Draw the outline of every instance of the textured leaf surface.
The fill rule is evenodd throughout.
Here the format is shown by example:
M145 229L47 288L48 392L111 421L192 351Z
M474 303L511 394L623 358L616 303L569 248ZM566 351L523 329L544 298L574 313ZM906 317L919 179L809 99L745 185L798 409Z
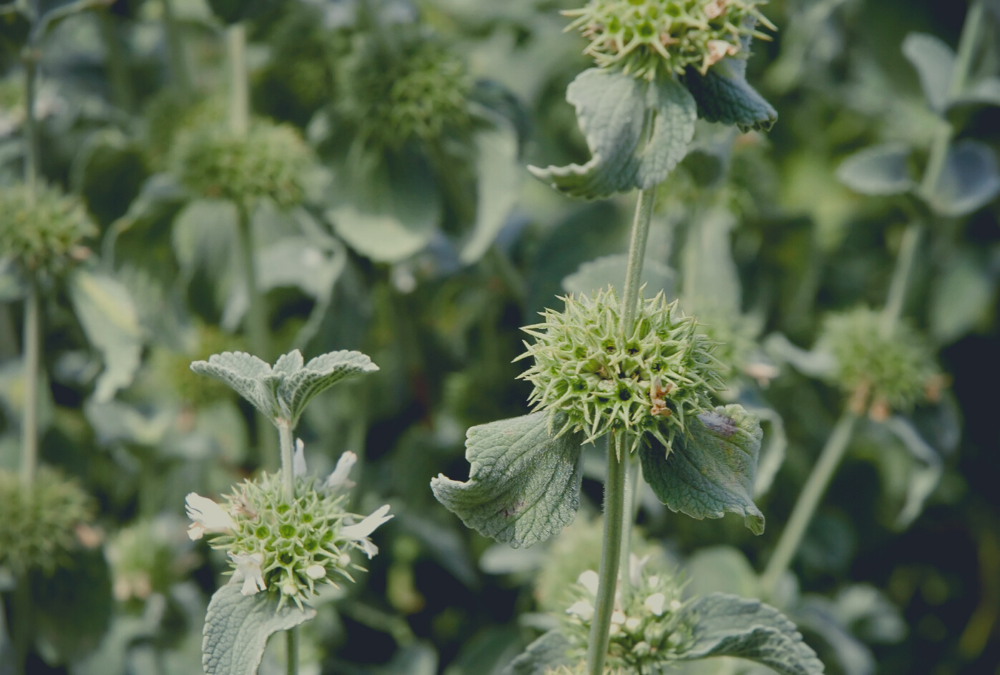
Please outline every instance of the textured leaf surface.
M569 642L562 634L555 630L551 630L541 636L529 645L522 654L517 657L502 671L502 675L543 675L550 670L570 663L567 653L570 648Z
M643 475L659 499L673 511L683 513L697 519L722 517L726 511L743 515L746 526L756 534L762 534L764 527L764 517L752 500L756 467L762 436L759 421L741 406L733 404L703 413L689 425L688 434L675 438L673 448L666 456L663 446L644 447L640 452Z
M915 188L916 184L910 175L908 164L910 153L909 149L904 145L892 143L880 145L865 149L848 157L838 168L836 174L838 180L853 191L867 195L892 195L905 193Z
M747 81L745 75L746 64L744 60L727 58L709 69L705 76L690 68L685 77L685 84L696 102L698 116L708 121L737 126L742 131L746 132L751 130L768 131L777 120L777 111Z
M925 96L931 108L937 112L941 112L947 107L949 90L954 68L955 55L951 48L936 37L921 33L910 33L903 41L902 52L915 68L919 77Z
M277 402L271 377L271 368L267 363L253 355L242 352L226 352L210 357L208 361L199 361L191 364L191 369L196 373L212 377L224 382L266 416L273 419L281 415L281 410Z
M950 217L960 217L970 214L993 201L1000 192L1000 172L998 168L996 156L992 148L985 144L974 140L966 139L956 143L950 148L938 183L930 195L925 195L934 210L939 214Z
M794 624L775 609L756 600L744 599L734 595L715 593L693 603L687 612L694 618L694 641L690 648L679 656L679 660L693 660L719 656L731 656L759 662L784 675L818 675L824 672L823 665L809 646L804 643Z
M303 368L297 349L293 354L298 354L298 362L295 369L288 372L278 389L278 395L282 403L291 414L292 424L295 425L308 402L321 392L343 380L379 370L367 355L357 352L344 350L325 354L310 360ZM280 359L275 368L276 372L281 364Z
M142 348L142 334L138 314L127 289L115 279L105 274L78 270L70 279L69 292L76 314L90 343L101 352L105 367L96 383L94 397L97 402L108 402L118 390L128 386L132 381L139 367Z
M578 121L592 154L592 159L584 165L573 164L565 167L528 168L534 175L555 188L572 196L590 199L605 198L617 192L650 188L662 182L686 153L694 132L696 105L687 89L672 79L663 79L648 83L618 72L592 68L581 73L567 89L567 100L576 107ZM651 118L653 127L647 143L645 139L647 118Z
M467 432L466 457L471 465L470 478L464 484L441 475L431 480L431 486L436 498L471 528L483 534L516 547L532 545L550 538L572 522L579 504L579 493L582 477L580 466L582 434L569 432L558 438L550 433L549 412L538 412L529 415L473 427ZM561 426L557 418L551 426L557 430Z
M251 596L243 596L239 584L226 584L213 595L207 611L203 636L202 661L207 675L256 675L268 639L273 633L293 628L314 617L316 613L311 607L301 611L291 602L278 609L279 598L274 593L264 592Z

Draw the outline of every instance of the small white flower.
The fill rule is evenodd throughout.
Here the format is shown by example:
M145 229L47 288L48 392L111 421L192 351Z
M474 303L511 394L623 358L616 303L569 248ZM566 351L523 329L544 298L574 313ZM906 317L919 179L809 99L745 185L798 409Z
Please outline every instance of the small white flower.
M267 589L263 578L261 566L264 559L262 553L255 553L247 555L235 555L229 552L229 556L236 565L236 569L232 577L234 581L244 580L241 592L244 596L250 596Z
M585 621L589 621L593 618L594 612L594 607L589 601L581 600L570 606L566 611L567 614L574 615Z
M642 581L642 571L650 558L649 554L640 558L634 554L630 554L629 559L629 581L632 586L637 587L641 585Z
M663 593L655 593L647 598L643 605L655 615L660 617L663 613L666 600Z
M626 629L631 633L636 633L641 626L641 619L634 617L630 617L626 620L625 625Z
M683 605L679 600L675 599L670 602L670 608L671 612L676 612L680 610L683 606Z
M625 624L626 620L626 615L620 610L615 610L613 611L611 619L612 624L619 625Z
M345 452L340 457L334 470L326 479L321 486L325 489L330 490L342 487L349 489L354 486L353 482L349 480L349 473L357 461L357 455L352 452Z
M304 442L300 439L297 438L293 455L293 475L296 477L304 476L307 472L307 467L304 452Z
M590 593L595 596L597 595L599 584L599 577L597 573L591 570L587 570L580 574L576 582L581 585Z
M650 577L648 581L650 588L655 588L659 585L659 581L660 581L658 576L655 575Z
M289 583L281 587L282 593L286 595L295 595L297 592L297 587L293 584Z
M199 540L207 533L222 533L232 530L235 525L230 515L214 501L192 492L186 496L186 512L189 518L194 521L187 531L191 540Z
M306 568L305 572L308 577L314 580L318 580L324 578L326 575L326 569L321 565L315 564Z
M359 523L345 527L341 530L341 534L345 539L359 541L362 548L369 559L378 553L378 548L367 537L377 528L392 518L392 515L386 515L390 509L389 505L384 505L370 515L365 518Z

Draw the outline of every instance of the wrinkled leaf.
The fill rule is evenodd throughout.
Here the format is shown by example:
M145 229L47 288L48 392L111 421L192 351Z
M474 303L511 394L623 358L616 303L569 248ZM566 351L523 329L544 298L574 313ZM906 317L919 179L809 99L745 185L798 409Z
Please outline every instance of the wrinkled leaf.
M563 289L569 293L593 295L596 291L612 286L622 293L625 282L629 257L625 254L616 254L603 257L581 264L577 271L563 279ZM643 295L647 297L653 296L662 291L669 300L674 294L674 271L658 260L647 259L643 265L641 282L644 286Z
M926 99L933 110L940 113L947 107L952 76L954 68L955 55L951 48L935 36L921 33L910 33L903 41L902 52L915 68L919 77Z
M959 217L970 214L993 201L1000 192L1000 173L998 169L996 155L991 147L975 140L965 139L952 145L946 158L939 181L929 195L924 195L933 209L942 216Z
M685 83L697 104L698 116L708 121L737 126L743 132L755 130L768 132L777 119L777 111L746 80L746 59L726 58L710 68L705 76L690 68L685 76Z
M673 511L683 513L696 519L721 518L727 510L743 516L746 526L758 535L764 531L764 517L753 501L753 486L762 433L758 420L741 406L733 404L700 414L696 421L691 422L686 434L675 438L670 452L655 444L640 450L643 475L659 499Z
M203 635L202 662L207 675L256 675L268 639L273 633L293 628L314 617L317 612L311 608L301 610L289 602L279 609L279 599L276 593L263 592L250 596L243 596L239 584L227 584L214 593L207 611Z
M900 194L908 192L916 187L915 181L911 178L908 165L910 153L909 148L902 144L890 143L864 149L848 157L837 169L836 176L839 181L854 191L861 194L882 196Z
M779 412L771 408L757 407L748 407L748 412L758 417L761 422L768 422L770 426L767 442L764 444L759 458L754 486L754 496L758 497L768 492L778 471L784 462L787 446L787 437L784 427L784 421Z
M794 624L775 609L756 600L745 599L732 595L716 593L694 602L688 610L688 615L694 622L693 641L689 649L678 656L678 660L693 660L717 656L730 656L759 662L784 675L819 675L823 673L823 665L809 646L804 643Z
M589 199L606 198L617 192L651 188L662 182L684 156L694 133L696 106L688 90L672 79L661 79L650 84L620 72L592 68L581 73L567 89L567 100L576 107L578 121L592 154L592 159L584 165L571 164L565 167L529 168L533 175L568 195ZM652 130L647 142L647 124L652 122Z
M582 477L580 462L582 434L570 431L557 438L551 430L560 428L559 419L551 420L548 412L537 412L529 415L473 427L467 432L466 457L471 464L470 479L464 483L451 480L441 474L430 482L437 499L471 528L485 535L515 547L529 546L552 537L573 521L578 505Z
M543 675L550 670L570 663L567 653L570 649L570 643L562 634L555 630L551 630L541 636L529 645L524 652L513 660L504 671L502 675Z

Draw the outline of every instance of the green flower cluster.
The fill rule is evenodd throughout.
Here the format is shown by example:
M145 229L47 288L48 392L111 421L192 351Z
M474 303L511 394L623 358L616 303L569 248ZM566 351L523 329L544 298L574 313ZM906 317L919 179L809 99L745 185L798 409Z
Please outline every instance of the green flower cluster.
M174 169L184 185L197 194L207 197L227 199L246 206L262 197L270 198L281 207L286 208L300 204L304 196L303 175L312 162L312 153L295 128L289 125L256 120L245 136L234 135L224 124L213 124L194 128L178 134L173 160Z
M916 404L926 399L940 384L941 376L933 360L932 351L918 332L907 323L898 323L891 334L884 334L882 328L882 314L863 307L847 312L834 314L826 318L818 344L819 349L833 353L837 366L830 379L850 396L849 406L859 415L867 411L874 420L885 420L892 410L909 411Z
M97 235L97 229L79 200L51 187L39 188L34 195L26 185L20 184L0 188L0 259L9 258L14 260L26 271L56 273L64 269L84 238Z
M75 480L65 478L55 471L42 466L37 473L33 485L29 488L25 487L16 473L0 469L0 535L0 567L6 567L17 577L33 569L39 569L50 575L56 568L65 564L70 552L77 546L77 527L88 523L93 517L94 507L92 499Z
M519 359L532 357L535 364L519 377L535 385L529 401L536 409L566 412L568 420L559 433L572 429L586 433L588 443L612 431L630 431L632 438L630 452L654 438L668 448L676 432L684 432L687 418L712 408L711 395L724 386L718 371L722 366L713 354L716 345L698 330L697 321L680 313L676 302L668 303L662 293L652 299L639 301L635 331L627 337L623 329L620 302L613 288L591 296L565 297L565 312L545 310L545 322L522 329L536 340Z
M582 660L574 666L560 666L553 669L547 669L544 675L589 675L589 671L585 660ZM628 675L630 671L623 669L605 667L604 671L604 675Z
M709 67L726 57L740 54L743 49L742 39L747 36L769 38L754 29L757 21L774 31L774 26L758 11L757 6L766 3L747 0L591 0L584 8L564 11L564 15L575 18L566 30L577 29L591 41L584 53L593 57L600 68L620 68L627 74L653 81L659 73L683 75L687 67L695 67L704 75Z

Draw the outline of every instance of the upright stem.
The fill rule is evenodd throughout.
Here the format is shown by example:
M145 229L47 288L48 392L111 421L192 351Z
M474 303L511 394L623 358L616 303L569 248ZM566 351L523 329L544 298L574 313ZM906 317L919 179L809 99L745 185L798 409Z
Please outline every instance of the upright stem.
M40 324L40 304L37 284L31 281L28 286L25 304L23 335L24 375L24 407L22 429L22 446L21 479L25 488L30 488L34 481L38 460L38 389L41 349Z
M174 13L173 0L161 0L163 9L163 21L166 40L168 62L172 79L181 98L186 104L190 100L192 88L190 73L187 64L187 59L184 51L183 40Z
M620 552L621 590L623 595L627 592L630 582L630 564L632 532L635 516L634 503L635 505L637 483L640 471L638 462L627 451L622 458L625 473L622 515L622 543ZM625 439L626 445L629 440Z
M627 337L631 337L635 321L641 283L641 279L650 225L652 217L656 194L656 187L639 192L633 224L629 254L625 288L622 300L622 327Z
M294 445L292 429L289 423L283 422L278 425L283 490L285 498L289 504L295 500L295 482L293 454L294 450ZM296 628L286 630L287 675L298 675L298 636Z
M229 119L232 132L239 136L245 135L249 128L249 85L246 54L246 26L242 23L237 23L228 28L226 36L230 71Z
M846 411L837 423L804 487L761 579L762 590L765 597L772 596L781 577L788 568L798 548L817 507L841 461L849 444L857 417L853 412Z
M298 675L298 665L299 661L298 654L298 633L296 627L286 631L287 670L287 675Z
M618 578L622 537L626 472L625 468L626 458L618 458L624 441L622 432L613 432L608 443L608 474L605 486L603 543L599 577L599 585L588 645L587 666L589 675L603 675L610 634L610 629Z
M37 187L39 171L37 131L35 113L36 83L37 73L37 51L30 45L23 50L23 63L25 71L25 110L24 133L24 181L28 189L28 193L32 200L37 192Z
M903 236L886 303L883 309L880 328L884 337L891 337L896 325L902 314L913 268L922 235L923 225L919 222L914 222L907 226Z

